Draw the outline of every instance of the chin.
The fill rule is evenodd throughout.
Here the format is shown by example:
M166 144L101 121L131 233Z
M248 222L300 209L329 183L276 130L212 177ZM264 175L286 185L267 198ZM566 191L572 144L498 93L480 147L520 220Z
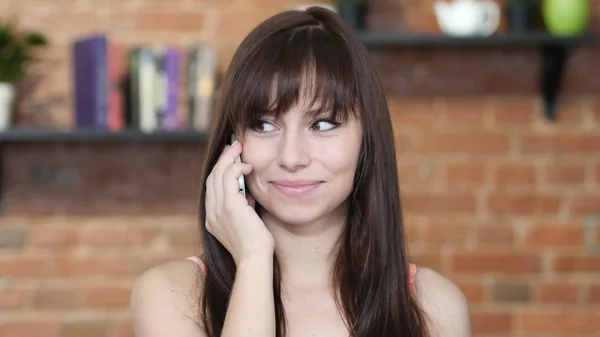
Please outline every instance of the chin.
M281 199L275 199L269 198L267 202L263 203L260 203L265 212L269 213L271 217L275 218L280 221L287 224L296 226L309 225L327 216L329 216L338 209L342 201L332 200L323 200L323 198L305 199L300 202L291 200Z
M302 204L296 204L273 202L271 199L271 202L261 203L264 211L270 214L270 216L275 218L282 222L292 225L304 225L309 224L317 220L327 213L325 209L319 207L318 203L313 203L312 205Z

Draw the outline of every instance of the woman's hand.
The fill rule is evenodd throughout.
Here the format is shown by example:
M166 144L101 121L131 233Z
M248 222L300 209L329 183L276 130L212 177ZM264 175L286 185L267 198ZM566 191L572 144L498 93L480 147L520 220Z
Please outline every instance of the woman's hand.
M235 163L235 158L242 152L242 145L237 141L230 146L226 146L206 181L206 221L205 225L209 233L213 235L229 252L238 266L241 260L258 256L272 257L274 246L274 238L254 209L254 200L247 190L245 198L239 191L238 178L243 174L249 174L252 169L251 165L243 163Z

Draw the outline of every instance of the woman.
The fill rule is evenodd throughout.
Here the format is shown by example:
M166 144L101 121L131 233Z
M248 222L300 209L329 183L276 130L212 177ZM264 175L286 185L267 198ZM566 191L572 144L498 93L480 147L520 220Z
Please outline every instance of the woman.
M314 7L303 11L290 11L278 14L260 24L240 45L228 70L210 138L200 206L200 225L204 244L201 257L172 262L150 269L141 276L134 286L131 302L134 331L137 337L196 336L252 337L288 336L363 337L435 336L454 337L471 336L469 309L465 296L453 283L430 269L416 267L408 262L401 215L393 132L384 94L365 49L350 29L331 11ZM244 175L247 188L246 199L238 190L238 177ZM226 145L233 132L239 141L230 146ZM240 154L242 163L234 161Z

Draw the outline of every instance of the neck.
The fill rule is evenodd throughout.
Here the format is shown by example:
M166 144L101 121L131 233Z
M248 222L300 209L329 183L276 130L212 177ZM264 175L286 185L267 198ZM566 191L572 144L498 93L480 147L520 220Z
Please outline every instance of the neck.
M337 247L337 241L343 231L346 220L346 207L342 206L333 212L313 222L304 224L290 224L281 221L265 211L261 218L274 237L275 243L275 251L281 270L281 276L285 287L314 289L316 287L329 287L331 273L336 259Z

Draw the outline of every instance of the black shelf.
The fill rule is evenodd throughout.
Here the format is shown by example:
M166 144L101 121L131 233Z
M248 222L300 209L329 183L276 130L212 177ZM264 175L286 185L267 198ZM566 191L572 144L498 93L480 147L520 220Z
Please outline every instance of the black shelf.
M595 43L596 37L593 33L589 32L580 36L570 37L556 37L544 32L537 32L518 34L512 34L500 33L489 36L455 37L439 34L426 34L414 33L403 31L365 31L358 33L359 37L365 46L369 48L412 47L451 47L455 46L484 47L507 47L511 46L516 47L557 45L566 46Z
M208 138L208 132L192 131L158 131L147 133L137 130L127 130L115 132L95 129L82 130L78 129L71 130L67 129L31 128L15 128L0 132L0 178L2 177L4 147L17 144L27 144L40 143L44 144L53 143L111 143L115 144L132 143L181 143L202 144L206 142ZM2 203L3 191L2 178L0 180L0 212L2 209Z
M597 40L596 34L589 32L579 36L565 37L553 36L545 32L535 32L523 34L495 34L490 36L460 37L454 37L441 34L421 34L403 31L365 31L357 33L365 46L370 49L377 49L403 47L409 47L413 48L424 47L434 48L441 47L535 47L540 49L542 60L540 72L540 90L544 106L544 113L547 119L552 120L556 118L557 103L565 68L569 54L574 48L583 45L595 44Z
M137 130L127 130L115 132L109 131L92 129L88 130L80 130L33 128L20 128L0 132L0 144L15 143L78 142L97 142L101 143L120 142L194 142L202 143L206 141L208 137L208 132L190 131L157 131L148 133Z

